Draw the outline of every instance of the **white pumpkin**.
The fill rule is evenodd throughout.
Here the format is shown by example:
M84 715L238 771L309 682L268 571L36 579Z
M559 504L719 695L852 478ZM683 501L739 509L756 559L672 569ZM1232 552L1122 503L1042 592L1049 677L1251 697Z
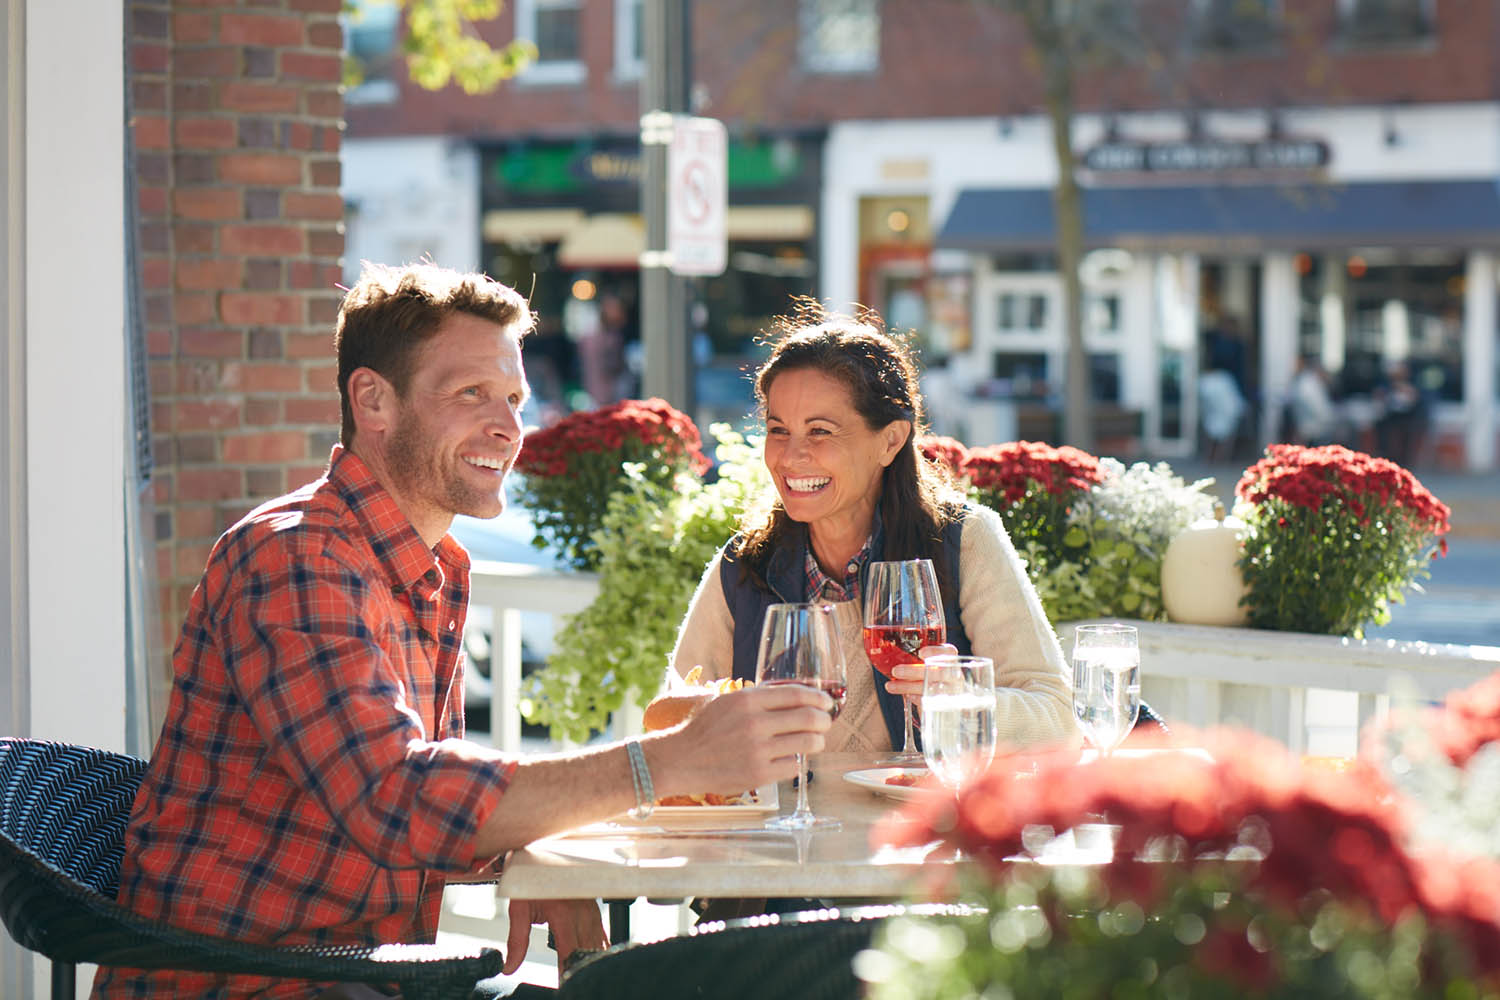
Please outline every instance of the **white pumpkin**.
M1248 611L1239 604L1248 590L1238 565L1245 526L1237 517L1226 517L1223 503L1215 503L1214 517L1194 522L1170 542L1163 558L1161 580L1163 604L1170 621L1188 624L1234 626L1246 624Z

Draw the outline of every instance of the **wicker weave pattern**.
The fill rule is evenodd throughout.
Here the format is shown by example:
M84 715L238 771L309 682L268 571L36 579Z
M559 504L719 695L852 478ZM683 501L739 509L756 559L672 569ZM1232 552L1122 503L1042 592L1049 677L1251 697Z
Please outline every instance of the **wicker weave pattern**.
M91 963L139 968L220 972L326 981L400 983L405 1000L442 1000L469 997L475 982L499 972L504 957L498 950L426 945L338 946L276 948L191 933L134 916L114 902L123 847L123 833L146 763L135 758L92 748L34 740L0 738L0 919L18 943L61 964Z
M879 924L897 913L946 913L968 915L983 912L960 906L926 905L908 907L895 905L774 915L698 926L691 935L651 943L619 945L581 962L568 972L560 991L563 1000L769 1000L857 1000L864 991L852 968L853 957L868 947Z

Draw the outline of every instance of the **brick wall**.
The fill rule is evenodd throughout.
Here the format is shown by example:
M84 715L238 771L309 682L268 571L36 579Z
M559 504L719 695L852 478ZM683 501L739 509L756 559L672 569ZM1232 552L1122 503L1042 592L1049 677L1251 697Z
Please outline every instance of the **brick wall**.
M170 652L195 584L217 535L253 506L319 475L337 435L339 416L331 339L343 242L339 157L342 125L340 0L126 0L129 94L138 201L140 262L150 384L158 595L162 645Z

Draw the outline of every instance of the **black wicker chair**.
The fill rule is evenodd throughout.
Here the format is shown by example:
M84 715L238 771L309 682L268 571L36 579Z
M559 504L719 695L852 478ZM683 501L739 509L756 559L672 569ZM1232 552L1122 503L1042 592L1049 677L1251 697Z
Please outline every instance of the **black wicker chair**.
M405 1000L468 1000L476 982L499 972L504 956L494 948L457 948L438 945L326 946L273 947L192 933L136 917L115 902L125 828L146 764L137 758L93 748L28 739L0 738L0 918L18 943L51 959L53 1000L72 1000L78 962L139 968L231 973L321 981L399 983Z
M730 1000L858 1000L864 988L852 969L854 957L869 945L880 922L901 913L974 915L984 912L968 907L933 904L873 906L767 915L726 922L701 923L691 934L646 944L622 944L597 953L572 965L561 983L560 1000Z

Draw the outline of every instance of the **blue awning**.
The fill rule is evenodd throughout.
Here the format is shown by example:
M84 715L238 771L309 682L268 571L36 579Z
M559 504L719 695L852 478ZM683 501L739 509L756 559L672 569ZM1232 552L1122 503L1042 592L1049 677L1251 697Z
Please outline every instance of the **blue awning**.
M1305 250L1361 246L1500 247L1500 188L1494 180L1356 183L1315 182L1270 185L1095 187L1082 189L1086 245L1138 249L1228 251ZM935 239L937 247L993 252L1052 249L1055 243L1051 189L985 189L963 189Z

